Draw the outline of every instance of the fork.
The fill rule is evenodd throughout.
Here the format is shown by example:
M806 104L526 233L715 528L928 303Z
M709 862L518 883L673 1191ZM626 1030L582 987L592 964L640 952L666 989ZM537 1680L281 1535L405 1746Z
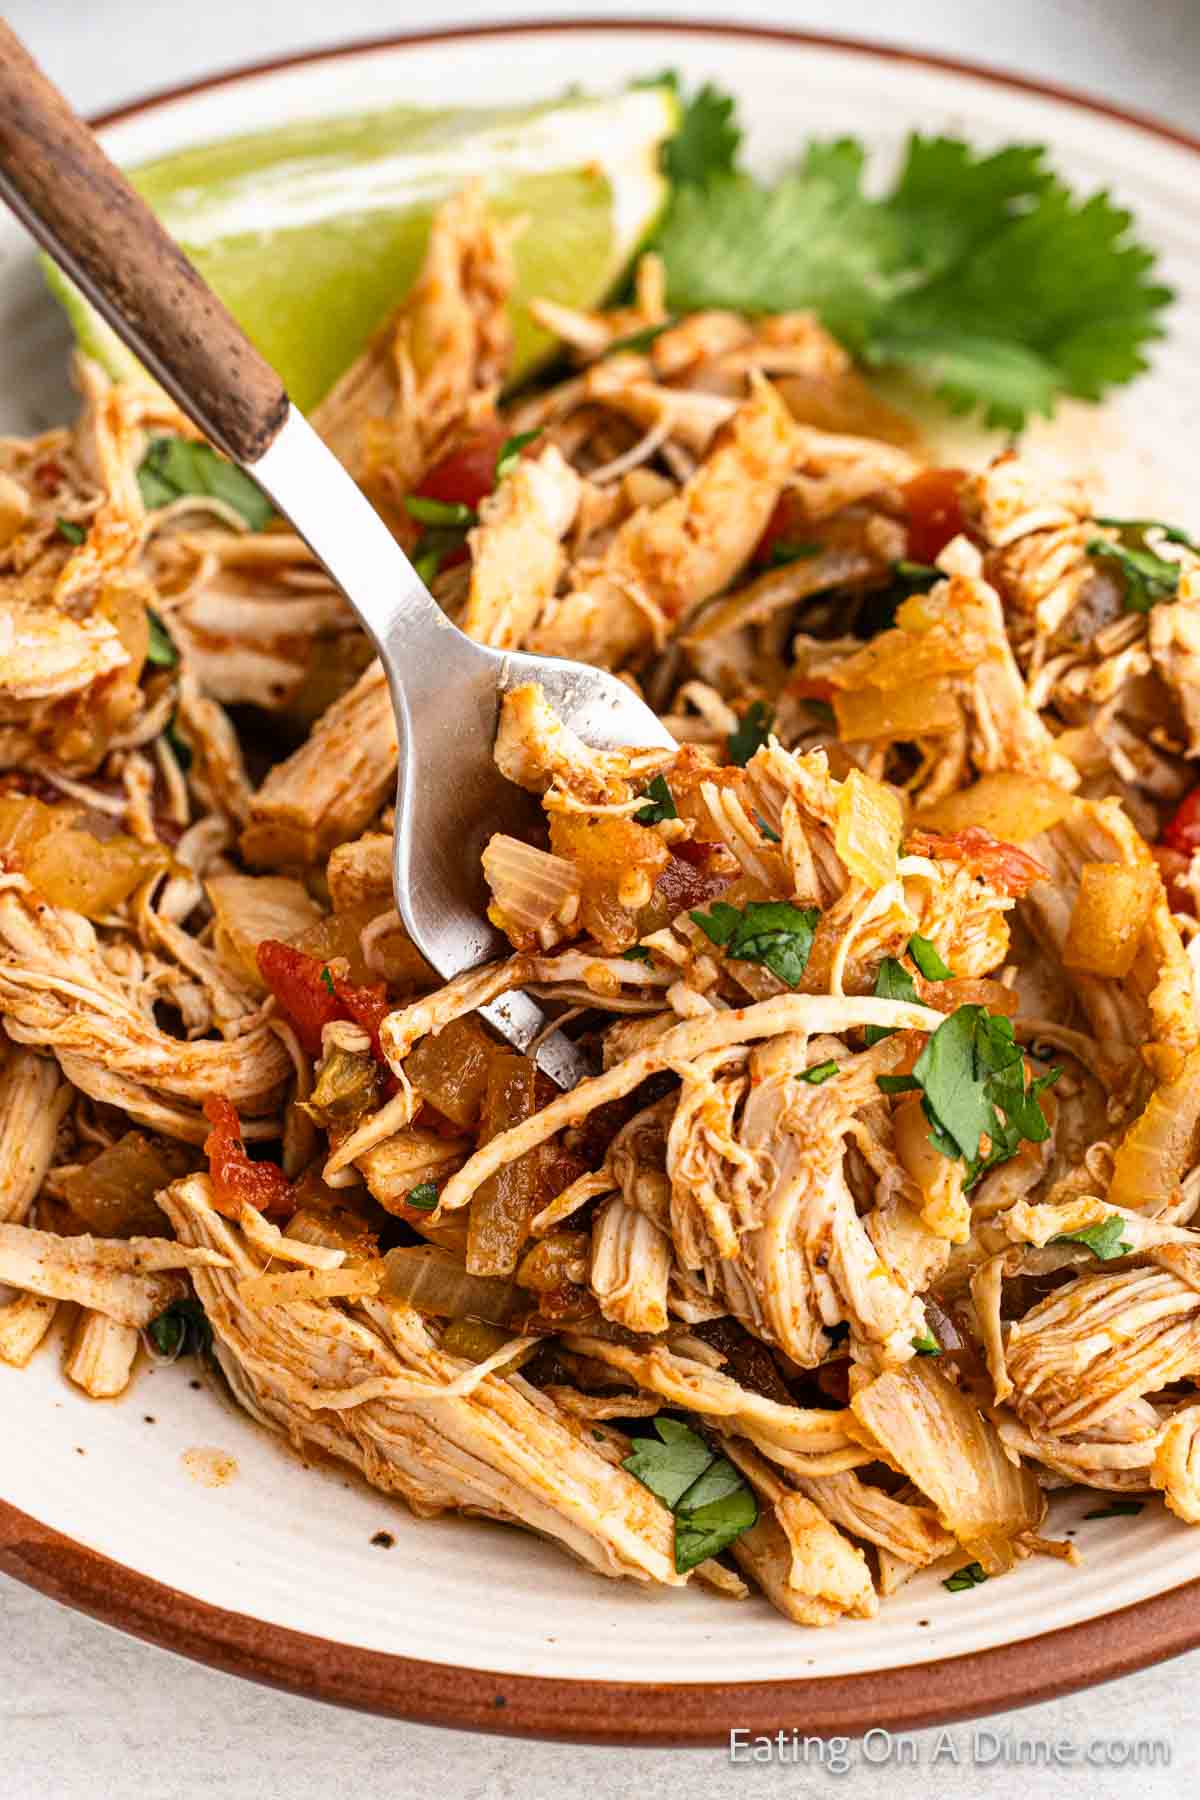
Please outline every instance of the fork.
M615 676L575 662L491 649L468 638L446 617L373 507L288 397L278 377L6 24L0 21L0 196L205 436L259 485L324 566L373 641L389 683L399 747L393 877L397 910L415 945L442 978L447 980L508 948L487 917L480 854L493 831L522 835L536 817L536 800L501 777L492 757L502 695L513 687L536 681L563 722L595 748L676 746L649 706ZM481 1010L496 1030L520 1051L536 1046L537 1064L565 1088L588 1072L582 1055L528 994L516 990Z

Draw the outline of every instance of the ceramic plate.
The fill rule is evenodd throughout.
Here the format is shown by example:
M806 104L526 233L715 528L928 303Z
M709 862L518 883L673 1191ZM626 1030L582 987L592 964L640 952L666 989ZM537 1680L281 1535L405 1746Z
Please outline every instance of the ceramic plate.
M604 1582L520 1531L456 1518L417 1524L400 1505L329 1468L308 1468L181 1367L144 1372L119 1403L90 1403L61 1379L55 1354L46 1350L22 1373L0 1366L0 1567L119 1626L220 1666L326 1698L438 1722L616 1741L707 1741L736 1726L827 1731L916 1724L1023 1703L1121 1672L1200 1641L1200 1538L1150 1503L1139 1517L1083 1522L1088 1500L1057 1501L1048 1530L1077 1532L1081 1568L1039 1558L983 1588L952 1596L928 1573L914 1580L872 1620L811 1632L789 1625L764 1602L726 1603L701 1590L648 1592L635 1583ZM618 24L502 28L360 47L224 77L131 107L106 122L105 141L116 158L132 162L288 117L332 115L392 102L523 102L553 95L573 80L601 92L666 66L736 91L747 123L749 159L766 173L810 134L856 133L883 156L896 154L908 129L966 134L979 146L1038 140L1076 184L1111 187L1133 210L1182 298L1152 372L1101 412L1072 406L1035 438L1096 480L1122 513L1195 518L1191 487L1200 385L1200 143L1076 98L923 58L772 32ZM6 216L0 220L0 340L6 347L0 429L32 431L69 417L63 325L40 287L27 242Z

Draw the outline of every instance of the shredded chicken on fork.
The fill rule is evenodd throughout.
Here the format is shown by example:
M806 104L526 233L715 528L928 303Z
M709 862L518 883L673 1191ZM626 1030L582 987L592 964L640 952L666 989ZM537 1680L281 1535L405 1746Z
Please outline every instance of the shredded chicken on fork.
M450 1508L526 1526L607 1577L762 1596L800 1626L866 1619L923 1569L965 1586L1041 1554L1076 1556L1046 1520L1058 1490L1093 1489L1200 1523L1200 557L1181 527L1100 517L1084 488L1008 453L971 472L930 468L915 429L863 436L863 380L813 318L666 313L661 267L644 258L632 307L592 313L534 303L572 361L509 391L511 238L472 187L438 211L422 275L318 410L317 423L464 630L486 644L583 657L618 671L661 713L680 748L595 751L563 727L536 686L507 694L494 755L504 776L540 798L539 828L486 846L490 913L512 953L440 984L401 928L390 886L396 734L383 675L347 609L300 542L227 467L219 490L187 473L215 456L162 396L77 361L77 424L0 449L0 1361L22 1367L59 1331L67 1379L97 1398L122 1392L143 1357L194 1351L263 1427L337 1458L422 1518ZM534 990L580 1044L593 1073L566 1094L488 1030L478 1009L513 988Z

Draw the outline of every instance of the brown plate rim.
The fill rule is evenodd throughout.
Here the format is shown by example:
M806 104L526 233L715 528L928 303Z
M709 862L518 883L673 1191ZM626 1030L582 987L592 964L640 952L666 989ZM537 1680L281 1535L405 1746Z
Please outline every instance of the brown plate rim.
M631 1683L508 1675L409 1658L323 1639L217 1607L111 1560L0 1500L0 1571L110 1626L228 1673L330 1703L424 1723L566 1741L635 1745L725 1744L733 1727L757 1735L792 1729L822 1736L858 1735L869 1729L910 1730L1039 1702L1127 1674L1200 1645L1200 1581L1191 1581L1109 1614L1009 1644L941 1660L850 1675L736 1683ZM93 124L107 127L177 99L271 72L378 50L533 33L668 30L680 34L782 42L849 53L962 75L1085 109L1200 154L1200 136L1076 90L963 60L874 41L774 27L642 17L498 22L384 36L268 59L167 88L94 117Z

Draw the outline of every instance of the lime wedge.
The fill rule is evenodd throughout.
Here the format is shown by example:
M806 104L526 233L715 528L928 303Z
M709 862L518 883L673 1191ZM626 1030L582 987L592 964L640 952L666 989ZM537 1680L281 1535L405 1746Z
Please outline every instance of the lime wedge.
M517 109L429 111L403 107L349 118L305 121L180 152L129 171L130 177L275 368L300 406L310 406L327 390L409 286L419 266L434 208L472 176L483 176L494 212L529 219L515 247L514 325L518 374L549 347L550 339L534 325L523 302L536 295L584 308L599 304L656 218L667 195L658 149L677 127L678 99L666 87L638 89L607 99L573 98ZM117 378L141 377L140 366L67 279L50 266L47 279L65 306L79 343Z

